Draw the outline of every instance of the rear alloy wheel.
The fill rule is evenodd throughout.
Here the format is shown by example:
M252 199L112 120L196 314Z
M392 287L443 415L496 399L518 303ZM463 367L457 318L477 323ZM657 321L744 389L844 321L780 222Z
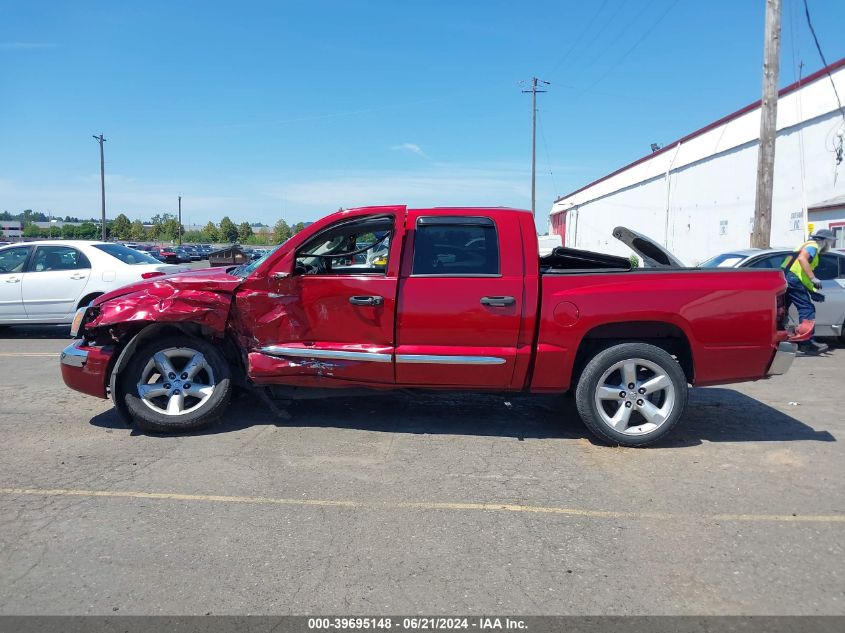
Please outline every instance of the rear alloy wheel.
M595 356L586 366L576 389L576 403L580 416L591 431L601 438L615 444L632 447L650 444L665 436L678 421L686 405L688 389L686 376L675 359L661 348L643 343L625 343L606 349Z
M169 338L148 344L137 351L129 363L121 381L124 401L132 417L142 430L154 432L177 432L195 430L209 426L223 413L228 403L232 387L228 363L216 347L203 340L187 337Z

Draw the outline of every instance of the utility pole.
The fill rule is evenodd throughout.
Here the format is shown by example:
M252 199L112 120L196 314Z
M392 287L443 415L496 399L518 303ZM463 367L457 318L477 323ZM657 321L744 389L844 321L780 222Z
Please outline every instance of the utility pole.
M757 248L766 248L770 247L774 164L776 139L781 21L781 0L766 0L763 78L763 91L761 103L760 139L759 143L754 220L750 246Z
M182 234L181 211L181 196L178 196L178 227L177 231L178 237L178 245L182 245Z
M547 90L538 90L538 84L550 85L550 82L539 79L536 77L532 77L530 89L521 91L524 93L532 93L532 164L531 187L531 206L532 216L535 216L536 198L536 121L537 109L536 105L537 93L543 93Z
M105 190L104 173L104 143L106 140L101 132L100 136L94 135L92 136L99 142L100 154L101 188L101 235L102 241L107 241L106 214Z

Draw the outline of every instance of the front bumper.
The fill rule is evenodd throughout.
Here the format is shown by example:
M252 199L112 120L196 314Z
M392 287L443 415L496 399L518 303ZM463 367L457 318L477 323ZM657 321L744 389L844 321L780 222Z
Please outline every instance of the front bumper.
M108 397L107 390L109 371L114 353L114 348L110 346L85 346L83 340L76 340L62 351L60 358L60 367L63 380L68 387L77 391L104 399Z
M789 342L780 342L772 360L766 373L767 376L778 375L785 374L791 366L797 352L797 344Z

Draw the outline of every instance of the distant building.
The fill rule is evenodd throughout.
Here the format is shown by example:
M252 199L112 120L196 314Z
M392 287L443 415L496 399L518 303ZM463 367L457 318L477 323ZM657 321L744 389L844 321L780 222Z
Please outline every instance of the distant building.
M550 232L562 235L567 246L627 255L629 249L610 235L615 226L623 225L654 238L688 264L694 265L718 253L750 246L754 209L761 105L758 101L663 147L618 170L554 201L550 214ZM840 110L830 79L835 83L839 95L845 97L845 58L779 91L771 240L772 245L792 247L803 241L806 229L831 228L838 236L837 248L845 248L845 162L842 155L845 136L845 114Z
M22 223L19 221L0 221L0 237L5 238L22 238Z

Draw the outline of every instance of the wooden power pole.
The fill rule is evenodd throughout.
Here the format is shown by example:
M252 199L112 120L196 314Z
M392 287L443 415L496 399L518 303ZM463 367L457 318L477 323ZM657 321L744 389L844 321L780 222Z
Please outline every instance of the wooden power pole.
M101 238L103 242L107 241L106 212L105 194L104 173L104 143L106 140L101 132L100 136L94 135L92 136L99 142L100 154L101 187Z
M538 77L532 77L530 89L521 91L524 93L532 93L532 163L531 186L531 206L532 216L535 216L536 194L535 196L536 186L536 116L537 112L536 101L536 96L538 92L547 92L544 90L538 90L538 82L548 86L551 83L537 78Z
M751 246L757 248L770 248L774 165L776 141L781 20L781 0L766 0L764 55L763 72L763 91L761 105L760 137L758 155L754 221L751 239Z

